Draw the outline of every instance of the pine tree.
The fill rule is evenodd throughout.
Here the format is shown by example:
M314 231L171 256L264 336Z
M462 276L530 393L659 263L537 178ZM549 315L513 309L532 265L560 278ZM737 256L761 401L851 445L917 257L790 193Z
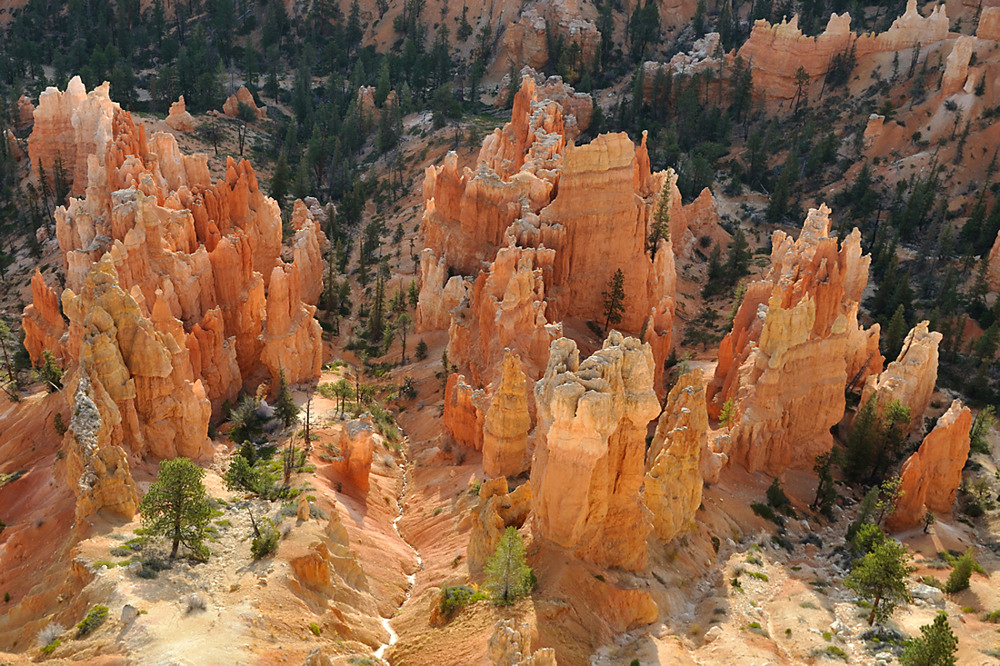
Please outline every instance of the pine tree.
M741 278L748 274L751 254L744 232L738 227L733 234L731 243L728 250L726 263L724 268L724 272L728 285L733 285Z
M904 305L900 304L893 315L886 330L884 350L886 359L896 359L901 351L908 329L905 314L905 310Z
M871 603L872 609L868 619L870 627L877 621L882 622L889 619L899 602L908 602L910 597L905 580L914 569L907 564L908 553L905 547L894 539L887 539L877 545L859 561L844 580L844 586L854 591L863 599Z
M270 196L278 203L279 207L283 209L285 205L285 199L288 193L290 174L288 162L284 152L279 157L272 175L270 186Z
M485 566L486 586L494 602L498 605L509 605L530 592L532 572L527 565L523 540L515 527L511 526L506 528L500 539L496 550Z
M901 666L953 666L957 664L956 656L958 641L951 628L946 613L940 611L931 624L920 627L921 636L907 640L902 654L899 658Z
M621 322L625 310L624 305L625 292L624 287L624 275L620 267L609 280L607 284L607 289L602 293L604 306L604 313L606 317L605 332L607 332L608 326L612 323L617 324Z
M669 214L670 198L669 182L665 182L660 194L653 218L650 232L648 238L648 245L647 250L651 256L655 254L657 245L660 240L669 240L670 236L670 231L669 224L670 218Z
M275 414L282 423L287 429L297 418L300 410L298 406L295 402L283 369L279 369L279 384L275 401Z
M956 561L953 569L948 578L945 585L945 591L949 593L956 593L968 589L970 585L970 579L975 563L972 556L971 547Z
M211 509L203 482L205 471L186 458L177 458L161 462L157 478L150 486L139 506L143 526L148 534L167 537L172 540L171 558L176 557L179 545L183 543L198 559L208 559L208 549L202 544L205 529L211 516Z
M832 509L837 496L831 469L834 461L835 456L832 450L819 455L815 458L813 470L817 473L819 481L814 501L809 507L814 509L818 507L821 513L828 518L832 519L833 515Z

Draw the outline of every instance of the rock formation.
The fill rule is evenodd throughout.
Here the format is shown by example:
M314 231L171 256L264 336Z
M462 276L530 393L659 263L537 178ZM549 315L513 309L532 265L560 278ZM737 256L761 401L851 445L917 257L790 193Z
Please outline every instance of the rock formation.
M483 429L489 402L483 389L474 389L466 383L464 375L452 373L446 381L442 422L445 432L455 442L463 446L477 450L483 450Z
M370 485L369 475L373 457L375 441L373 437L374 427L370 420L348 420L342 427L337 443L341 454L334 460L333 464L343 479L364 494L368 492Z
M66 324L59 307L59 302L54 290L47 286L40 271L36 269L31 281L32 301L23 311L22 324L25 335L24 345L34 366L43 361L43 351L47 350L57 359L62 358L63 354L61 339L66 331Z
M532 509L536 534L599 566L638 570L647 563L646 537L650 528L639 493L643 481L646 426L659 413L659 404L653 389L654 364L651 346L613 331L600 349L581 363L576 343L566 338L553 341L545 376L534 386L538 414L537 441L531 473Z
M500 619L495 623L494 631L489 640L489 657L493 666L557 666L554 648L544 648L532 653L530 647L530 626L526 623L521 623L518 627L513 619Z
M755 92L771 100L792 100L797 93L796 72L801 66L813 81L823 78L830 68L834 57L853 51L857 59L873 54L911 49L916 44L928 45L945 39L950 31L944 5L937 5L926 19L918 12L916 0L908 0L906 11L896 19L886 33L857 35L850 30L851 18L849 14L832 14L824 31L816 37L803 35L798 26L798 16L774 25L761 18L754 23L749 39L737 51L744 61L751 64Z
M121 447L122 433L120 412L100 382L93 382L86 372L81 372L66 381L66 389L71 398L71 419L64 437L63 448L66 452L66 470L69 484L76 489L77 499L75 516L78 523L104 509L129 519L136 513L139 500L125 452Z
M88 95L77 77L64 94L53 88L42 94L29 143L34 161L52 165L58 155L64 160L76 194L87 194L56 210L56 232L67 277L61 303L69 324L65 334L55 295L38 274L33 281L34 303L24 310L26 342L35 358L46 348L62 358L71 378L75 372L86 378L103 423L112 423L112 446L103 447L72 468L71 476L87 476L79 485L80 507L110 506L100 479L128 476L127 459L203 458L209 455L208 420L228 400L234 400L244 384L253 384L284 369L293 383L319 375L322 343L313 305L322 288L322 231L311 209L296 208L295 235L287 262L281 261L282 222L278 205L261 192L250 164L228 159L225 178L213 184L204 155L182 156L173 135L158 132L148 139L142 127L108 98L106 84ZM99 463L103 459L104 471L85 472Z
M708 421L705 398L705 385L700 370L695 370L680 377L668 396L647 455L647 470L644 486L644 503L651 511L653 529L661 540L667 543L689 526L701 502L703 479L700 467L701 457L708 447L707 435Z
M940 417L934 429L925 437L918 450L911 455L903 465L900 473L902 496L898 501L894 512L887 520L887 528L895 532L920 525L927 510L937 513L950 513L962 476L962 470L968 458L970 447L971 411L958 400L954 400L947 412Z
M526 377L522 370L519 357L508 352L504 356L500 383L493 395L483 423L483 470L488 477L498 477L517 476L527 468L526 454L528 434L531 427L531 419L528 411Z
M884 371L876 377L870 376L865 384L861 399L863 404L874 394L880 409L897 399L903 406L910 408L911 430L922 429L924 413L929 405L936 381L938 365L938 347L942 337L941 333L929 330L927 321L922 321L915 326L907 336L897 359L888 365Z
M483 482L479 489L478 503L471 511L471 525L467 557L469 570L477 573L495 552L500 539L505 529L511 526L520 528L527 518L531 507L531 490L530 483L524 483L509 493L506 478L502 477Z
M709 412L716 419L727 400L732 402L731 449L727 453L751 471L766 470L774 475L789 467L811 468L815 457L833 446L829 429L842 418L845 407L844 391L848 385L861 385L862 380L882 367L882 358L878 350L878 326L866 331L857 322L858 305L867 282L870 257L861 255L860 232L854 230L838 248L836 236L830 237L829 208L810 209L798 241L779 230L773 234L770 272L761 280L749 284L730 332L721 342L715 376L708 388Z
M472 380L483 387L497 381L504 348L520 354L530 385L544 369L546 346L562 333L556 322L562 318L603 319L602 293L617 267L625 274L625 314L620 329L635 332L644 331L656 359L658 387L662 364L670 350L675 288L674 247L668 238L648 248L653 216L661 196L669 196L670 237L682 239L688 248L714 224L714 201L704 193L695 204L683 207L672 172L652 173L644 140L637 148L625 134L604 135L579 148L567 143L566 119L561 104L545 96L528 72L514 100L511 122L484 139L476 167L459 172L456 154L449 154L442 165L429 167L425 175L423 229L426 248L421 257L422 282L416 329L428 330L449 324L449 358L468 369Z
M550 40L560 36L566 49L575 44L579 51L580 67L591 66L600 47L601 35L594 23L596 13L591 5L574 0L553 0L548 2L540 2L524 11L518 20L509 26L505 34L503 44L510 62L529 66L537 70L545 68L550 59L549 46Z
M252 111L257 120L265 120L268 114L264 108L258 108L254 100L253 96L245 86L241 86L237 91L226 99L223 105L223 112L227 115L234 117L239 116L239 105L243 104L249 107Z
M1000 291L1000 231L990 251L988 259L988 277L989 287L991 291ZM1000 22L1000 16L997 21Z
M165 121L169 127L179 132L192 132L195 128L195 121L191 114L187 111L183 94L176 102L171 104L168 115Z
M88 156L102 153L112 136L112 116L118 105L109 99L109 83L102 84L88 94L79 76L75 76L69 81L65 93L49 86L39 97L39 103L34 112L34 128L28 140L28 150L33 172L38 175L39 163L45 171L47 178L52 181L57 167L61 168L74 196L82 196L88 185Z
M579 134L589 129L593 112L593 99L590 94L578 92L564 82L559 75L547 77L526 64L519 73L517 82L529 77L535 81L536 93L541 99L549 99L559 104L563 111L565 133L567 140L574 140ZM509 98L513 82L508 74L502 78L495 102L496 106L503 107Z
M1000 7L983 7L980 16L976 34L977 39L982 39L1000 42Z

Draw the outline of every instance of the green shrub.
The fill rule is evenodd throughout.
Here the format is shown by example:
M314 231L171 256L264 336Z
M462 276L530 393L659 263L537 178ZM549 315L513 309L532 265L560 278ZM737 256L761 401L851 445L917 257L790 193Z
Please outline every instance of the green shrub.
M471 587L464 585L458 585L454 586L446 586L442 588L439 600L439 610L440 614L445 620L449 620L458 610L471 603L489 598L486 594L479 592Z
M77 625L77 631L76 638L79 639L91 633L99 627L106 621L109 611L107 606L98 605L91 608L85 617Z
M998 609L986 614L983 619L984 623L985 622L996 624L1000 624L1000 609Z
M825 651L828 656L832 658L840 659L844 661L848 661L848 656L846 652L842 649L840 647L832 645L827 647Z
M765 519L773 522L780 526L784 526L784 519L775 513L771 506L763 503L751 503L751 508L756 515Z
M41 648L41 653L45 655L49 655L53 653L61 644L61 640L56 638L53 642L46 645Z
M767 575L763 573L754 571L745 571L746 575L756 579L767 583L769 579Z
M319 637L322 633L322 629L315 623L311 623L308 625L310 630L315 636Z
M956 561L955 567L950 574L944 586L944 590L949 593L956 593L968 589L974 563L970 549Z
M931 624L920 627L921 636L906 641L903 653L898 659L903 666L954 666L957 662L955 656L957 650L958 640L952 631L946 614L942 612L938 614Z
M766 492L767 503L776 510L790 517L794 518L796 514L787 496L784 492L780 484L779 480L775 477Z
M259 534L252 539L251 546L251 552L254 559L258 560L276 552L281 535L269 518L265 518L260 521L258 526Z

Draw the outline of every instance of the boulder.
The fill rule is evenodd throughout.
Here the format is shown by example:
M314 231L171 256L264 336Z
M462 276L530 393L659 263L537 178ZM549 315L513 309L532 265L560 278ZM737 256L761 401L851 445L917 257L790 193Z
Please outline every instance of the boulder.
M178 101L171 104L168 115L165 121L168 126L178 132L192 132L195 128L195 121L191 114L187 111L183 94L179 97Z

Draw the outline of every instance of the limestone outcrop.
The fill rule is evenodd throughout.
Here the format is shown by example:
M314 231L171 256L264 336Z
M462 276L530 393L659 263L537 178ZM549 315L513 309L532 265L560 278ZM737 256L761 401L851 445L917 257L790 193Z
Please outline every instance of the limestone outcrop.
M136 513L139 500L125 452L121 447L122 439L121 416L117 407L100 382L93 382L84 370L71 377L66 383L66 389L71 398L71 417L63 442L63 449L66 453L66 469L69 485L75 489L77 496L75 516L77 524L104 509L130 520Z
M133 455L165 459L180 456L196 459L205 458L209 452L207 432L211 406L200 380L193 377L184 331L180 322L172 316L160 292L148 318L133 296L121 288L110 254L106 255L94 266L79 296L68 288L63 295L63 308L70 321L70 344L81 367L86 368L89 376L105 387L121 413L125 445Z
M916 44L928 45L946 39L950 30L944 4L935 6L928 18L919 13L916 0L908 0L905 12L895 20L886 32L878 34L871 33L858 35L850 30L851 18L849 14L832 14L824 31L816 37L804 35L799 28L797 15L774 26L764 19L757 20L754 24L749 38L738 51L744 62L751 63L755 92L766 96L768 100L790 100L795 97L797 89L795 77L800 66L814 80L821 80L829 70L836 55L842 55L853 50L855 57L859 59L869 55L910 49Z
M526 456L528 436L531 427L531 418L528 410L526 377L522 369L519 357L508 351L504 356L499 387L494 393L484 419L483 430L483 470L488 477L500 477L517 476L528 467Z
M177 101L171 104L168 115L165 121L170 128L180 132L192 132L195 128L195 122L193 116L187 111L184 97L182 94Z
M471 525L467 557L469 570L478 572L494 553L505 529L511 526L519 528L525 523L531 508L531 490L530 483L524 483L509 493L506 477L485 480L480 487L478 504L471 511Z
M670 237L682 238L687 247L713 224L714 205L709 192L691 206L683 206L671 172L651 173L645 138L638 147L624 134L602 135L586 146L575 147L567 141L565 108L544 94L529 71L522 79L509 123L484 139L475 170L458 168L457 154L449 154L442 165L429 167L425 173L422 227L426 248L421 256L422 282L417 317L418 331L449 326L449 358L469 370L471 380L485 387L497 381L504 348L520 354L530 385L544 369L546 345L563 333L557 323L564 318L603 320L602 292L618 267L625 275L625 313L620 329L637 333L643 330L656 358L656 385L671 344L675 287L675 250L669 238L649 247L654 212L662 196L669 196ZM561 99L569 95L560 82ZM690 230L687 221L698 220Z
M929 405L936 383L938 364L938 346L943 337L941 333L929 330L927 321L922 321L915 326L906 337L898 358L887 366L884 372L878 375L869 377L862 393L861 404L865 404L870 397L874 395L881 409L894 400L898 400L903 406L910 408L911 430L922 429L924 413Z
M296 213L294 241L282 262L282 220L277 203L264 195L248 162L227 161L225 178L212 183L205 155L182 155L173 134L157 133L147 139L144 129L108 97L107 84L88 94L76 77L64 93L52 88L41 96L29 145L44 167L62 158L77 197L55 211L56 233L67 278L61 307L70 324L64 329L55 294L36 274L31 305L23 313L28 344L36 358L47 348L61 358L69 376L87 378L83 392L70 389L75 401L92 401L100 417L94 446L82 447L76 434L66 442L67 454L81 461L70 466L70 481L78 490L80 516L109 506L126 516L135 509L128 463L181 456L197 460L209 457L208 420L227 400L233 402L244 385L253 385L284 368L293 382L319 376L322 342L313 304L322 288L322 231L311 208ZM363 447L354 447L349 478L367 478Z
M869 256L861 256L861 233L855 229L838 248L836 236L830 236L829 208L811 209L797 241L780 230L773 234L770 272L761 280L750 283L728 334L721 343L715 375L707 390L709 414L716 419L727 402L732 403L730 456L751 471L765 470L774 475L789 467L811 468L815 457L833 446L829 428L841 420L845 407L845 387L862 385L864 378L882 369L882 358L878 350L878 326L865 331L857 321L859 303L868 278Z
M483 449L483 430L486 412L489 407L488 399L483 389L475 389L466 382L464 375L452 373L446 382L442 423L446 433L455 443L478 451Z
M537 440L531 473L533 526L538 535L599 566L638 570L645 565L647 556L646 537L651 528L639 494L644 474L646 425L660 412L653 386L654 364L651 346L612 331L602 348L582 362L576 344L566 337L553 342L545 375L534 387L538 415Z
M643 498L652 515L652 526L658 537L668 543L690 525L701 502L703 484L701 457L708 446L707 432L708 420L705 398L705 384L700 370L695 370L680 377L668 396L647 455L647 472L645 477Z
M79 76L73 76L64 92L50 86L40 94L38 106L34 110L34 128L28 140L28 150L33 172L38 176L39 163L45 171L46 177L52 181L56 167L62 168L67 183L71 184L71 195L80 197L86 190L88 183L88 156L103 152L112 136L112 117L119 104L110 101L107 81L88 93Z
M887 520L887 528L894 531L907 529L919 525L927 511L938 513L949 513L955 500L957 490L961 482L963 468L968 458L970 447L971 411L958 400L954 400L948 410L939 419L934 429L925 437L918 450L904 463L900 473L902 495L898 501L895 510Z
M499 250L494 261L479 274L463 301L464 307L451 309L448 352L450 361L468 369L473 382L485 386L499 379L502 360L508 349L519 355L531 377L537 378L545 368L550 341L562 336L562 325L549 323L546 316L545 271L551 272L554 251L543 248L520 248L512 245Z
M257 120L265 120L268 114L264 108L258 108L251 93L245 86L241 86L237 91L226 99L223 105L223 112L227 115L234 117L239 116L239 108L242 103L250 108Z
M578 48L581 67L591 67L600 48L601 34L595 26L596 13L591 5L574 0L553 0L549 2L539 2L522 13L519 19L507 28L503 44L510 62L529 66L537 70L543 69L550 61L549 41L560 37L566 48Z
M49 351L55 359L63 358L62 338L66 331L66 324L59 307L59 302L54 290L47 285L40 271L36 269L31 281L32 303L25 307L22 317L22 324L25 336L24 344L33 365L37 365L43 361L43 351Z
M374 427L369 419L346 421L341 430L337 443L341 454L334 459L333 465L343 479L364 494L368 492L370 485L369 475L373 457L375 443L373 435Z
M517 625L513 619L500 619L495 623L494 631L489 640L489 657L493 666L557 666L554 648L543 648L532 653L530 647L530 626L526 623L521 623Z
M562 107L564 118L564 127L567 139L572 140L590 127L594 106L593 97L589 94L576 91L557 75L547 77L542 73L538 72L529 65L524 65L514 82L508 73L501 80L495 103L496 107L503 107L509 98L512 84L529 77L535 81L536 93L540 98L552 100Z

